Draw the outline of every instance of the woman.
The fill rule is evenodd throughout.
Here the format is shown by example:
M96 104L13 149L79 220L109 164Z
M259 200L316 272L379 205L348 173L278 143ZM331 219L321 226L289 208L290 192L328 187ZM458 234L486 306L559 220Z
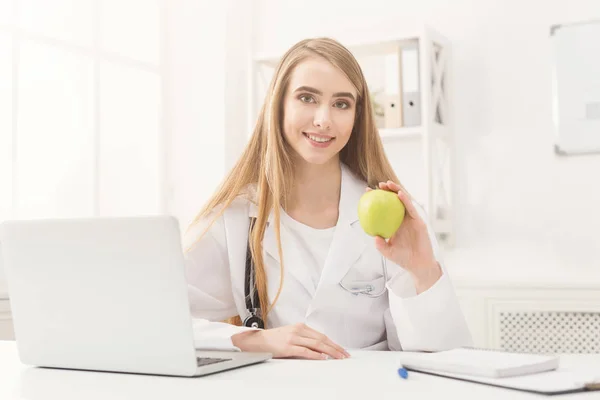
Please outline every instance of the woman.
M252 136L240 159L193 223L194 242L187 251L187 274L197 347L269 352L275 357L293 357L315 359L349 357L347 349L438 350L471 344L471 338L446 271L439 263L437 245L422 209L415 204L400 184L387 159L374 121L368 88L359 65L349 51L334 40L321 38L301 41L288 50L277 67ZM389 241L366 235L358 223L357 204L364 191L376 187L397 193L407 212L401 227ZM262 318L266 329L259 329Z

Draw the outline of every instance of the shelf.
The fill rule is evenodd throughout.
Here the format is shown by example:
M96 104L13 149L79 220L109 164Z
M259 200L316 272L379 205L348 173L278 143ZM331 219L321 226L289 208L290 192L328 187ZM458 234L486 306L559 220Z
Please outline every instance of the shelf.
M391 39L374 42L363 42L348 46L348 49L352 52L355 57L359 58L371 56L382 56L388 54L393 54L397 52L399 47L404 46L414 46L418 44L417 38L401 38L389 38ZM274 53L260 53L253 57L254 62L268 67L275 68L284 52L276 54Z
M405 139L415 139L421 137L423 132L422 127L418 126L416 127L394 128L387 128L379 129L380 136L383 141L387 141Z
M431 124L430 133L431 137L442 138L448 138L450 135L450 130L448 126L439 124L440 123L435 122Z
M380 137L384 142L405 139L419 139L423 134L423 128L419 125L414 127L396 128L383 128L379 129ZM430 129L430 135L441 138L449 136L449 128L443 125L436 123L432 123Z
M395 27L390 30L383 27L378 27L381 29L356 30L350 33L346 32L343 42L346 47L357 57L380 55L396 52L399 45L410 44L415 44L427 34L441 44L446 44L448 41L432 29L416 23L411 24L404 24L402 28ZM286 50L282 48L280 52L268 52L258 53L253 59L256 63L273 67L277 64L280 58Z

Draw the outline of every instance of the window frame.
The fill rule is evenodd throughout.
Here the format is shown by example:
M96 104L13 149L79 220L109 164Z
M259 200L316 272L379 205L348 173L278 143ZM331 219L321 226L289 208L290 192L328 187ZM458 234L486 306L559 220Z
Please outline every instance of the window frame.
M12 43L12 92L11 96L12 108L11 122L12 126L11 139L12 144L11 199L8 218L13 217L19 201L18 194L18 164L16 158L19 132L17 122L19 111L19 89L20 49L23 41L28 41L69 51L79 56L89 58L93 66L93 139L94 144L93 163L93 217L100 217L100 137L101 133L100 86L101 78L100 74L101 64L105 62L156 74L159 80L160 117L158 123L159 138L157 159L159 174L159 208L156 213L166 214L169 209L169 200L171 196L168 192L170 185L168 181L169 173L168 169L170 156L169 151L169 143L171 139L168 135L167 122L168 118L167 111L167 64L165 59L167 30L166 23L166 0L158 0L159 12L159 42L157 43L159 52L158 65L134 59L119 53L102 49L100 43L102 29L99 9L101 0L93 0L93 42L91 47L73 43L63 39L59 39L46 35L27 31L18 26L19 6L19 0L12 0L12 17L7 25L0 23L0 32L8 34Z

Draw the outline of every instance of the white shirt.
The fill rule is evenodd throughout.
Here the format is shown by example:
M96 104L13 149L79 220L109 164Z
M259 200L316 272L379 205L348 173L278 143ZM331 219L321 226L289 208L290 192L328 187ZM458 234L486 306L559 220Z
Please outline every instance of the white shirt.
M281 214L282 224L289 232L299 249L307 255L305 260L307 272L308 272L315 288L318 286L333 237L335 230L335 226L330 228L322 229L313 228L294 219L282 210Z

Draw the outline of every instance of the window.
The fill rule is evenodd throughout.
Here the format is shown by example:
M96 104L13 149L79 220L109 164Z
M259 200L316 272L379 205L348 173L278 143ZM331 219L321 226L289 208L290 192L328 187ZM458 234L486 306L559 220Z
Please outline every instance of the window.
M160 83L155 73L136 70L134 67L128 67L106 62L101 64L100 73L104 78L100 84L100 137L99 146L100 158L99 162L100 214L111 214L124 215L133 213L150 214L160 209L160 181L161 177L159 151L160 133L159 129L160 109Z
M160 214L166 212L164 145L162 90L164 77L161 60L161 22L162 0L0 0L0 221L10 218L25 218L111 216Z

